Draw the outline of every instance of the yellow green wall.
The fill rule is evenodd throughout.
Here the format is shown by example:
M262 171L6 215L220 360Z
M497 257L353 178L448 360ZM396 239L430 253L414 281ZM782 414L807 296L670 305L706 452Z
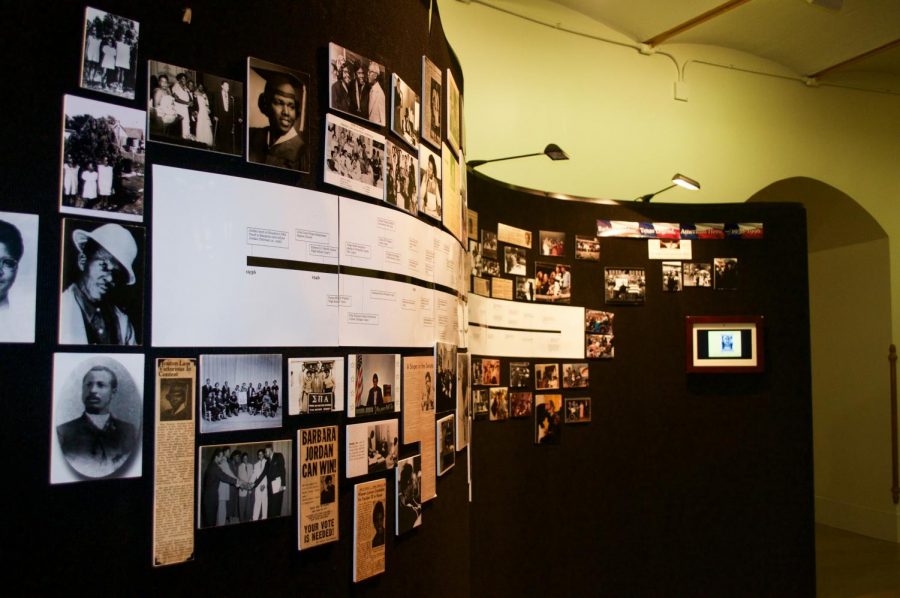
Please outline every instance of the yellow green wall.
M474 3L438 1L445 32L461 63L465 80L465 109L468 159L487 159L541 150L548 141L558 143L573 160L553 163L542 156L480 167L485 174L520 186L589 197L629 199L664 188L676 171L702 181L700 193L674 189L654 199L659 202L742 202L775 181L805 176L828 184L854 199L888 234L889 272L870 272L864 260L840 276L851 278L877 276L889 291L887 310L863 312L867 330L884 329L885 335L867 334L865 354L878 361L873 373L887 378L886 344L900 338L900 317L891 320L890 313L900 314L900 149L900 96L832 87L807 87L784 67L740 52L710 46L674 45L664 49L673 56L643 55L635 50L558 30L564 28L627 43L633 41L587 18L552 3L535 0L490 0L495 5L556 26L556 30ZM813 371L821 371L816 362L828 354L838 367L852 367L854 358L837 346L815 346ZM672 92L681 71L688 90L688 102L675 101ZM876 535L900 540L900 517L893 504L894 528ZM862 508L872 508L869 498L856 498ZM816 443L829 442L817 429ZM823 380L816 378L813 388L821 391ZM816 258L810 258L816 271L821 266Z

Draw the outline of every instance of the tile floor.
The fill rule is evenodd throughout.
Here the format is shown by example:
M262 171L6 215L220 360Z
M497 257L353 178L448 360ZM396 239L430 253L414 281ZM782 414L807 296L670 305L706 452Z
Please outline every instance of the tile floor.
M816 524L817 598L845 598L856 597L877 598L900 597L900 544L875 539L824 525Z

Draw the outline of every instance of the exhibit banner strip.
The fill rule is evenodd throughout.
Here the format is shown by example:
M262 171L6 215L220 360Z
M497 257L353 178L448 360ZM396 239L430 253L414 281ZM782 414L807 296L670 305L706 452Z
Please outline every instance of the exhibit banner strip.
M668 223L635 222L597 219L597 237L605 237L651 239L762 239L764 235L764 223Z

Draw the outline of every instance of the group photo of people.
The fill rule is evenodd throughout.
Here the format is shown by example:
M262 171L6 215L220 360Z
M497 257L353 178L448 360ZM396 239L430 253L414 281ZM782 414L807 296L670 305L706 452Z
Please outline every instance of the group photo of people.
M134 99L139 35L139 22L98 10L87 6L85 17L84 45L82 56L81 87L110 94L129 99Z
M566 232L546 231L541 230L539 233L539 238L541 249L540 255L545 256L552 256L556 257L565 255Z
M585 309L585 332L591 334L609 335L613 334L613 324L615 316L613 313L599 310Z
M588 396L583 398L565 398L565 423L586 423L591 421L591 400Z
M342 389L343 371L343 358L333 359L289 359L290 386L289 401L289 411L292 416L301 413L315 413L330 412L336 409L342 408L342 394L341 405L337 405L337 391Z
M418 209L417 205L418 199L418 158L397 144L387 141L388 150L386 190L386 202L394 206L399 207L413 215L417 215Z
M97 101L66 95L64 108L65 118L61 172L61 211L89 215L97 211L108 212L108 217L138 221L142 219L144 202L145 142L145 119L142 111Z
M576 259L595 261L600 261L600 240L595 237L589 237L578 235L576 235Z
M644 302L646 279L644 268L605 268L605 302L612 304L639 304Z
M489 417L490 421L501 421L509 418L508 387L490 388L490 400Z
M476 358L472 360L472 376L473 384L482 385L496 386L500 384L500 359Z
M188 68L149 60L148 106L147 111L149 140L237 155L241 155L243 147L243 83L207 74Z
M589 386L589 363L569 363L563 365L563 375L562 382L563 388L585 388Z
M385 144L383 139L376 139L373 134L362 128L329 115L326 133L326 182L359 191L380 199L384 197L384 178L383 167L385 156ZM347 180L357 183L362 189L356 189L354 185L345 184ZM329 180L329 173L333 174L340 178Z
M535 266L535 300L540 302L559 303L571 303L572 281L570 266L537 262Z
M200 432L205 433L235 430L280 427L282 422L281 395L281 355L200 355L200 371L203 382L200 394Z
M559 373L559 368L558 364L535 364L535 388L539 390L544 389L556 389L560 388Z
M591 334L587 334L585 338L585 356L590 359L603 358L614 358L614 335Z
M530 416L532 413L532 392L510 392L510 418L521 418Z
M708 288L712 286L712 265L708 263L692 262L684 262L683 267L683 285L686 287L691 287Z
M200 512L198 519L201 527L214 527L282 517L291 514L291 473L292 443L289 439L271 442L255 442L235 445L200 446L199 450Z
M331 42L329 47L330 59L330 95L329 104L331 109L347 113L379 125L386 125L385 69L383 65L352 52Z

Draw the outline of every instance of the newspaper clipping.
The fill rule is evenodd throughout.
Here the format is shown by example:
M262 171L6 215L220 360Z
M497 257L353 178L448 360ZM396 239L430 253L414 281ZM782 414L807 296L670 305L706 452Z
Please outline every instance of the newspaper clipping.
M412 356L403 358L404 379L403 426L403 444L419 442L422 459L421 484L421 501L425 502L436 497L436 450L434 428L435 430L435 390L432 378L435 366L434 356Z
M298 445L299 449L298 470L299 490L298 547L299 551L339 540L339 517L337 497L338 489L338 426L325 426L298 430Z
M385 572L386 482L384 478L354 485L354 528L353 581L358 582Z
M196 360L181 358L162 358L156 360L156 413L153 533L153 566L163 566L192 560L194 552L194 464L195 424L194 390L196 386Z

